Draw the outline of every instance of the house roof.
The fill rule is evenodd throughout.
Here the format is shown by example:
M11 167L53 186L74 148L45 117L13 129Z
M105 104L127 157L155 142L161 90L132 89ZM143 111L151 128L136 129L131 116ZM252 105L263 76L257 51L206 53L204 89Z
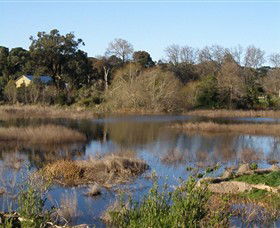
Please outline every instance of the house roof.
M38 77L42 83L48 83L54 80L49 76L45 75L38 76L28 75L22 75L24 76L28 78L28 79L32 81L34 78Z

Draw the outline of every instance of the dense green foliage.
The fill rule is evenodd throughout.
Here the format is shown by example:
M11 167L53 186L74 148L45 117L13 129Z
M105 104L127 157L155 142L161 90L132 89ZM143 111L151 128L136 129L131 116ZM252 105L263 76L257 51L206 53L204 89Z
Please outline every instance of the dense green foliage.
M263 66L265 60L263 51L253 46L247 47L243 53L241 46L232 49L224 48L218 45L208 46L201 49L196 49L187 46L171 45L165 49L167 61L160 60L156 63L147 51L134 51L132 44L122 39L116 39L110 42L104 56L94 57L88 57L86 52L79 49L85 44L81 39L77 39L73 33L61 34L58 30L54 29L49 32L40 32L35 36L30 38L31 43L28 51L19 47L10 49L0 46L0 103L50 104L90 106L100 108L104 110L127 109L143 109L151 111L179 111L198 108L280 109L280 81L279 54L275 53L269 57L272 66ZM38 76L47 75L53 79L52 86L33 80L30 86L16 89L14 83L23 74Z
M130 206L128 208L124 203L120 206L121 210L115 209L109 211L112 223L120 227L198 227L202 226L215 227L228 218L228 214L220 213L218 218L215 213L211 213L207 208L207 203L211 193L204 187L196 187L196 181L191 177L187 182L172 192L168 192L166 189L161 192L157 184L154 185L147 196L140 202L130 202Z

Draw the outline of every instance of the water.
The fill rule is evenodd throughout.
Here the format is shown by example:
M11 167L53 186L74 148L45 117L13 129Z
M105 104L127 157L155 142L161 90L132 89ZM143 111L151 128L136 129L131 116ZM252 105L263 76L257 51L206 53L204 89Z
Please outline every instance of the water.
M63 119L49 120L45 119L27 120L13 120L0 122L0 126L17 126L40 125L50 123L66 126L84 133L87 137L86 143L82 144L75 143L70 145L54 146L48 146L38 145L30 147L24 145L11 143L0 143L0 168L2 173L0 183L13 192L17 191L17 185L27 173L42 168L45 163L61 159L85 159L91 156L109 153L122 150L131 150L148 163L151 170L128 184L119 187L124 191L129 191L135 198L141 198L151 188L152 182L148 177L152 169L157 174L160 184L166 183L172 188L178 185L180 178L187 179L192 173L185 168L190 167L198 167L201 172L208 166L219 163L221 167L215 172L209 175L221 175L225 167L232 166L237 166L239 162L256 161L262 167L268 166L267 160L280 160L280 137L226 134L206 135L193 134L169 128L169 124L192 121L214 121L228 123L247 122L253 124L279 122L279 119L263 118L230 118L210 119L192 116L172 115L117 115L102 117L90 120L67 120ZM49 205L58 206L62 197L77 198L78 211L77 218L71 223L76 224L85 223L101 227L105 226L99 217L106 208L115 201L117 194L117 189L103 189L100 197L85 197L86 186L74 188L64 188L54 185L48 193ZM8 199L3 196L0 201L3 210L7 210L7 206L14 207L16 205L7 205ZM239 224L239 220L233 219L234 224Z

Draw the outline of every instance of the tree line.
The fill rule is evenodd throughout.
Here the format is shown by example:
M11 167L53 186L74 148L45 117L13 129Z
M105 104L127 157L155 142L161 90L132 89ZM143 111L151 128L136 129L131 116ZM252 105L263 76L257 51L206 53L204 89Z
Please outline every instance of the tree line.
M264 51L252 45L245 48L238 46L231 48L225 48L219 45L207 46L201 49L173 44L165 48L165 60L154 61L149 53L145 51L134 51L133 45L124 39L116 39L109 43L104 56L90 57L80 48L85 45L82 39L77 39L73 33L62 34L55 29L48 32L38 32L36 36L30 36L30 46L28 50L19 47L10 49L6 47L0 46L0 97L1 103L22 103L27 104L34 103L90 106L99 108L103 110L130 109L137 110L141 109L159 111L180 111L193 108L232 108L253 109L280 108L280 53L276 53L266 56ZM14 81L24 74L29 75L49 75L53 80L53 85L45 85L38 80L33 80L31 85L17 88Z

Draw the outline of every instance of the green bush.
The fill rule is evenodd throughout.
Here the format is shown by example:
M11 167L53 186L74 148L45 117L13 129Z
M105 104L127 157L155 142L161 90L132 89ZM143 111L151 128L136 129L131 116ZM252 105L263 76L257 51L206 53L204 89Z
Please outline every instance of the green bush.
M209 216L209 211L206 205L211 195L206 186L202 187L197 187L196 182L194 178L189 178L189 180L172 192L168 192L166 187L161 193L157 182L152 188L149 193L140 203L130 201L128 208L123 201L121 206L122 210L114 209L109 212L111 218L111 222L118 227L199 227L201 223L205 224L205 219L208 219L206 223L215 226L219 225L219 221L225 217L217 219L217 216L213 217Z

